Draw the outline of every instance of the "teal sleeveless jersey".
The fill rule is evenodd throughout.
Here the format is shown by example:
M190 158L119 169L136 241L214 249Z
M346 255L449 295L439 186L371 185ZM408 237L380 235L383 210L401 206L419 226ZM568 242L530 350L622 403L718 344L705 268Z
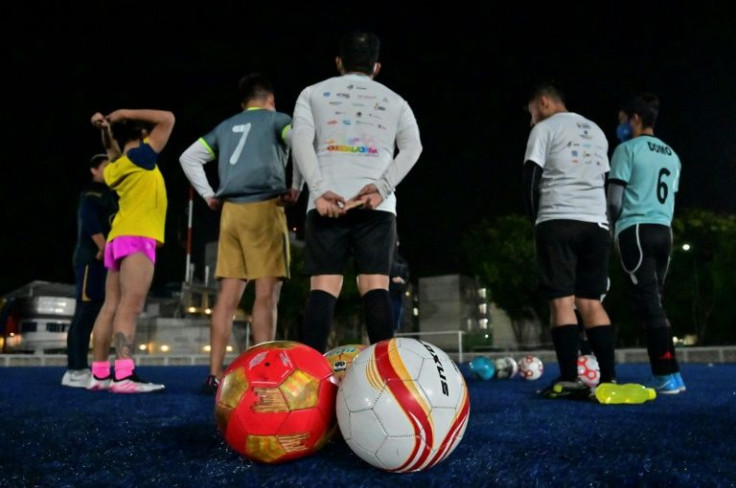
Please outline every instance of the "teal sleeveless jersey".
M622 211L615 225L615 235L635 224L658 224L670 226L674 215L675 194L678 190L681 168L680 159L672 148L659 139L653 136L642 135L617 146L611 159L611 168L608 180L617 180L626 184L623 197Z

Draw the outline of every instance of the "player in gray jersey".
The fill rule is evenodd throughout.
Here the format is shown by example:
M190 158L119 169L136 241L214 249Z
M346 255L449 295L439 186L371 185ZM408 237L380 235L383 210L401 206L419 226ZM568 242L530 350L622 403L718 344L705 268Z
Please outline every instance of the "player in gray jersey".
M549 301L553 341L561 375L540 393L546 397L588 398L591 392L577 377L579 338L576 308L582 319L590 345L600 365L601 382L615 382L614 343L610 320L600 300L607 287L607 272L610 249L610 236L606 211L605 178L609 168L607 139L601 129L593 122L578 114L567 111L561 88L555 82L544 82L534 88L528 102L532 126L525 153L523 176L524 199L529 216L535 224L535 242L543 296Z
M291 188L287 190L285 169L288 161L291 117L275 110L274 90L270 82L261 74L252 74L242 78L239 83L242 111L217 125L214 129L189 147L180 157L180 163L189 181L212 210L222 209L215 276L219 281L218 297L211 318L210 372L203 387L205 393L214 394L223 372L225 354L232 330L233 318L248 282L255 281L255 299L252 312L252 333L255 344L275 339L277 310L282 281L290 276L290 254L287 223L283 206L297 201L302 182L300 174L294 170ZM210 187L203 165L216 159L218 163L219 188L216 192Z
M355 32L342 39L336 63L340 75L305 88L298 97L294 112L293 153L310 190L305 229L306 269L311 277L301 341L318 350L325 351L335 305L342 287L343 274L349 257L353 257L364 309L366 326L370 343L393 337L392 312L388 291L390 266L396 238L396 187L416 163L422 150L417 122L409 105L402 97L373 79L380 71L378 38L374 34Z

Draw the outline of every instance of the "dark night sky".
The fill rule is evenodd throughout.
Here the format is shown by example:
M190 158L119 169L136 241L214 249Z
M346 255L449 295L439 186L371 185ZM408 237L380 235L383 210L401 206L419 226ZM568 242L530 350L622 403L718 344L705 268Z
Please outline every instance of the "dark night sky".
M124 108L158 108L172 110L178 118L174 133L159 162L168 190L167 245L160 251L155 284L183 280L188 184L177 161L181 151L221 120L238 110L236 84L241 75L253 71L267 72L277 87L277 109L290 114L301 88L335 74L336 37L344 30L356 27L372 30L382 38L383 71L377 79L408 99L417 117L425 149L418 163L398 189L398 224L403 251L415 277L458 271L458 238L479 219L522 211L519 193L522 161L528 130L528 115L522 110L528 85L541 78L556 77L566 86L569 109L587 116L600 124L614 147L617 108L622 101L643 90L658 93L663 104L656 133L678 151L683 163L683 178L676 208L700 207L736 213L732 191L736 177L736 23L732 14L714 10L673 10L672 2L628 4L619 2L590 12L578 1L575 7L496 6L450 2L451 7L415 7L344 2L345 7L288 7L285 2L209 4L195 8L180 2L166 9L160 1L143 10L139 3L95 2L84 7L71 4L15 4L22 12L6 17L1 50L3 63L3 183L0 198L4 224L0 242L0 295L33 280L72 282L71 256L75 233L75 209L78 192L88 178L86 162L100 148L98 134L88 122L92 113ZM194 261L201 259L204 241L216 239L216 219L196 197ZM304 203L288 212L291 226L302 226Z

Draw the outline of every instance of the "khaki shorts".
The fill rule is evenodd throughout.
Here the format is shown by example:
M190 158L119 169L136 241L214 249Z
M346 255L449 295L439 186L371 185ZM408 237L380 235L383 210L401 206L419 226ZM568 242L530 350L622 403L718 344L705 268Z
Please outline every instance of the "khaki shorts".
M284 208L277 205L278 198L260 202L236 203L225 202L222 208L219 237L217 262L215 274L216 278L232 278L248 280L266 277L289 278L290 254L288 231Z

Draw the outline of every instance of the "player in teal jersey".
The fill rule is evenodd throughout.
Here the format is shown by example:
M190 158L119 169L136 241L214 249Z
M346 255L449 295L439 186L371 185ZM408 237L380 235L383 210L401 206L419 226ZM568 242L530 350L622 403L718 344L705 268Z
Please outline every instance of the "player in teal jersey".
M608 182L607 198L609 217L613 226L622 267L629 277L629 290L638 317L645 327L647 348L653 377L649 386L664 394L678 394L686 389L680 374L673 343L671 326L662 304L662 294L672 249L671 223L674 215L675 194L678 190L681 167L679 157L672 148L654 135L654 128L659 110L659 101L656 95L645 93L637 97L619 112L618 138L623 142L613 152Z

